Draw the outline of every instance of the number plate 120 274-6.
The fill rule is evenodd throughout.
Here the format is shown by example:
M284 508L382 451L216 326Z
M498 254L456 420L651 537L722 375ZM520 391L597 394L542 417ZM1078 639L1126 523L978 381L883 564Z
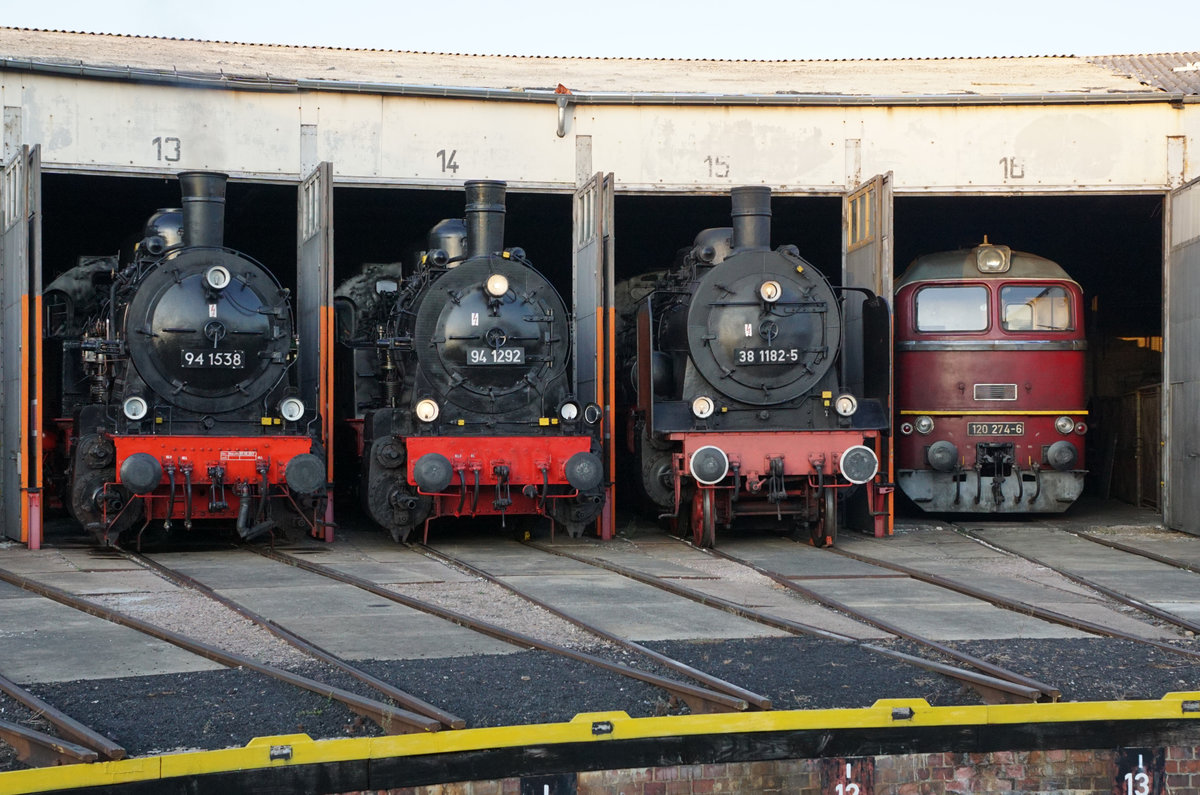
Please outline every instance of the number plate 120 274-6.
M967 436L1019 436L1024 435L1025 431L1023 422L967 422Z

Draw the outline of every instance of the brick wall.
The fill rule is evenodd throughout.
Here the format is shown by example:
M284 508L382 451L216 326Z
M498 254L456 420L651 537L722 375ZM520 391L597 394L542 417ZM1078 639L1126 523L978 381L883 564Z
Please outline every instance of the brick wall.
M1139 751L1087 750L1006 751L987 753L935 753L873 757L861 768L862 759L855 761L859 790L849 790L840 778L840 760L783 760L583 772L550 785L526 780L524 792L519 778L488 782L468 782L382 791L370 795L540 795L708 795L716 793L784 793L800 795L857 795L977 795L981 793L1077 795L1126 795L1132 790L1137 795L1200 795L1200 748L1179 746L1146 750L1146 778L1125 780L1122 772L1131 770L1124 758L1141 759ZM839 779L844 785L840 792L836 789Z

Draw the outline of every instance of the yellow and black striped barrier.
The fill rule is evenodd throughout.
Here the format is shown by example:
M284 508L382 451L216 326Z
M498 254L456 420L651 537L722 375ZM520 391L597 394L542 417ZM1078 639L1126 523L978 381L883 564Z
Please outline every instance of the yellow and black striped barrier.
M1200 748L1200 692L1171 693L1156 701L1123 701L932 707L922 699L881 700L868 708L631 718L623 712L580 714L569 722L361 738L314 740L303 734L258 738L241 748L184 753L0 773L0 795L48 792L101 793L220 793L278 791L335 793L582 771L759 760L968 751L1102 749L1134 745L1176 745Z

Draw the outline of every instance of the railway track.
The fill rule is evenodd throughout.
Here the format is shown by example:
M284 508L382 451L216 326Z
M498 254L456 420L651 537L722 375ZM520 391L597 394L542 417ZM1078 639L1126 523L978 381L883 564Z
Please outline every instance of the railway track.
M827 599L827 607L845 612L884 631L904 637L935 652L975 667L976 671L967 670L932 659L904 653L846 635L766 613L636 569L593 557L577 555L560 548L530 542L529 547L603 569L719 610L796 635L810 636L858 646L867 651L904 662L953 679L976 690L984 701L992 704L1016 701L1055 701L1062 695L1059 688L976 658L912 633L903 632L885 622ZM767 575L784 585L787 578L721 552L721 557ZM797 586L794 590L805 595L812 592ZM709 551L696 549L701 554Z
M220 593L197 579L138 552L117 548L119 554L183 588L191 589L231 610L312 658L352 677L408 711L436 721L445 729L465 728L465 720L438 707L381 679L337 656L233 599Z
M437 731L443 727L437 720L312 679L225 649L131 616L32 578L0 568L0 580L46 599L84 613L134 630L230 668L243 668L340 704L365 719L373 722L386 734Z
M962 526L956 526L955 531L978 543L992 547L1004 553L1052 570L1061 576L1103 595L1107 598L1138 611L1150 618L1195 634L1200 634L1200 623L1170 611L1159 608L1147 600L1105 584L1095 577L1084 576L1071 567L1050 559L1045 555L1037 555L1021 551L1013 545L989 538ZM1200 574L1198 568L1188 563L1171 559L1167 557L1084 533L1073 532L1068 534L1071 538L1092 542L1125 555L1136 555L1166 567L1194 574ZM1158 647L1188 656L1200 657L1200 653L1166 644L1154 644ZM1191 577L1192 582L1184 587L1185 591L1200 592L1200 578ZM1111 636L1142 642L1142 640L1127 633L1118 633ZM1023 605L1018 604L1016 609L1024 609Z
M341 583L351 585L373 595L422 612L521 648L541 650L658 687L685 704L695 713L727 712L771 708L768 699L693 670L689 675L704 681L707 686L694 685L610 661L602 657L552 643L389 589L367 579L288 554L259 548L257 552L265 557ZM659 655L655 663L686 673L687 666ZM614 641L613 635L603 639Z
M830 549L830 553L902 574L917 580L989 603L1003 609L1055 624L1100 636L1120 639L1187 657L1200 660L1200 652L1095 621L1065 613L1004 595L993 590L985 589L959 579L955 579L891 561L882 560L876 557L857 554L844 549ZM1029 558L1023 558L1061 574L1058 570L1044 562ZM1074 581L1091 588L1082 578L1070 577ZM963 533L979 544L983 540ZM1105 590L1102 586L1094 589L1103 595ZM1131 599L1128 605L1141 608Z
M81 723L6 677L0 676L0 692L22 705L35 716L49 723L57 733L57 737L14 722L0 720L0 739L12 747L21 762L35 767L121 759L127 755L125 749L102 734Z

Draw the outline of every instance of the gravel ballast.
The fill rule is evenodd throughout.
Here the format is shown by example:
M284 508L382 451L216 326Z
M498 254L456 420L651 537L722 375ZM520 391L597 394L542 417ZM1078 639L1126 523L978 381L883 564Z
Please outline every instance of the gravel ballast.
M124 746L132 757L189 749L215 749L241 746L258 736L304 732L317 739L381 734L379 729L335 702L242 669L210 672L34 685L33 692ZM656 687L538 650L447 659L364 662L363 668L465 719L468 728L566 721L583 712L619 710L637 718L688 712ZM882 698L921 698L936 706L982 704L977 694L946 678L849 644L800 637L647 644L660 651L771 698L776 709L863 708ZM1194 688L1196 664L1185 656L1109 639L1017 640L962 643L957 647L1062 688L1064 701L1157 699L1168 692ZM0 702L7 718L24 724L32 716L10 702ZM366 694L361 688L315 668L310 674ZM911 653L908 643L880 644ZM0 769L21 767L10 755ZM636 656L625 659L646 668Z

